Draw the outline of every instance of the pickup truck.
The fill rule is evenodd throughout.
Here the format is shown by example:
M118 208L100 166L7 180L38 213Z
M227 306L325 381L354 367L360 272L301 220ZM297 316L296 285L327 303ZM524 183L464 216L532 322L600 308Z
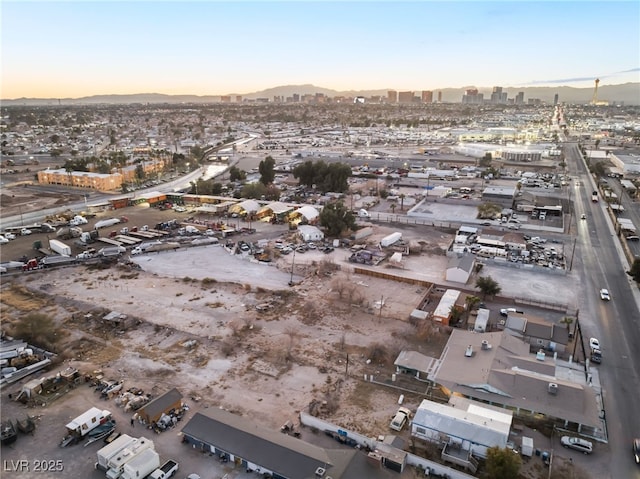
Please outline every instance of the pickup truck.
M153 471L146 479L166 479L173 476L177 472L179 467L178 463L172 460L167 460L161 467Z

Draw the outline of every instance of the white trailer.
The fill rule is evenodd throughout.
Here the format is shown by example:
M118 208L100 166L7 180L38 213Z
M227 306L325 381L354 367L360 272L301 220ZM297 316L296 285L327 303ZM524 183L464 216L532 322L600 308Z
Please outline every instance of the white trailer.
M160 466L160 459L158 453L152 449L147 449L136 456L126 463L124 465L121 477L123 479L138 479L145 478Z
M66 425L68 433L72 435L83 437L96 427L105 422L111 417L111 413L107 410L102 410L93 406L92 408L76 418Z
M111 443L100 449L97 453L97 461L95 464L95 468L106 472L109 469L108 462L113 458L121 451L126 448L132 446L139 440L126 434L123 434L116 439Z
M107 463L109 469L107 471L105 476L109 479L119 479L123 473L124 467L131 460L146 450L150 449L155 450L153 441L143 437L141 437L132 445L121 450L113 457Z
M70 246L63 242L55 239L49 239L49 248L53 251L63 256L71 256L71 250Z
M387 247L394 244L402 239L402 233L400 232L395 232L385 237L381 240L380 245L383 247Z
M107 219L101 220L95 223L94 228L97 229L103 228L107 227L112 226L121 222L121 220L117 218L110 218L112 219Z

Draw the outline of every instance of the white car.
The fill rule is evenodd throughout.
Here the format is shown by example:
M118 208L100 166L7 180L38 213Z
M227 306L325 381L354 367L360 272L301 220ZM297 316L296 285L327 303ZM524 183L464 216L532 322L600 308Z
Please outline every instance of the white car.
M593 452L593 444L590 442L580 438L576 437L566 436L561 437L561 444L566 448L570 448L581 452L584 454L589 454Z
M602 300L606 301L610 301L611 299L610 295L607 289L601 289L600 292L600 296Z
M591 350L595 349L599 350L600 348L599 340L597 338L591 337L589 340L589 345Z
M32 233L32 231L31 230L26 228L22 228L20 232L21 236L31 235Z
M396 431L401 431L410 418L411 414L410 410L404 407L400 407L390 423L390 428Z
M9 243L9 240L5 237L1 235L0 236L0 244L5 244Z
M12 233L8 232L4 234L4 237L8 240L14 240L16 237L16 235Z

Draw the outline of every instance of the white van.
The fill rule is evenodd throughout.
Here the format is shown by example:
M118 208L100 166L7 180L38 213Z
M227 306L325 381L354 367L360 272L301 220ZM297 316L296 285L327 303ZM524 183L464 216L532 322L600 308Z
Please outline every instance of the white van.
M410 410L404 407L400 407L390 423L390 428L396 431L401 431L410 418L411 414Z

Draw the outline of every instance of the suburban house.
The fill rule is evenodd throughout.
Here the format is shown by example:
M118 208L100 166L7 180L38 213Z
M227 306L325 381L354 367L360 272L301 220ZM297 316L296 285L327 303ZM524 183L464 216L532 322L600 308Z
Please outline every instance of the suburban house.
M397 373L409 374L418 379L427 380L429 372L431 371L437 360L436 359L422 354L416 351L403 350L396 359L394 363Z
M592 384L590 375L585 373L584 366L570 361L564 361L547 355L542 351L532 354L528 343L506 331L483 333L454 329L442 354L428 378L450 397L455 395L511 410L516 417L535 418L543 417L554 422L561 427L570 427L595 437L602 434L601 401L598 391Z
M473 401L460 397L452 396L448 404L443 404L427 400L423 400L416 412L411 424L411 435L415 438L438 444L442 449L441 455L443 460L455 463L475 471L477 463L473 460L473 456L486 458L488 448L493 447L505 448L508 442L513 413L507 410Z
M465 254L463 255L457 255L449 260L449 263L446 272L445 279L448 281L464 284L466 284L472 274L475 263L475 255L469 254Z
M509 313L505 325L506 330L519 337L532 346L550 351L561 353L565 351L569 341L569 329L564 325L557 325L540 318L532 316L528 313L525 315L518 313Z

